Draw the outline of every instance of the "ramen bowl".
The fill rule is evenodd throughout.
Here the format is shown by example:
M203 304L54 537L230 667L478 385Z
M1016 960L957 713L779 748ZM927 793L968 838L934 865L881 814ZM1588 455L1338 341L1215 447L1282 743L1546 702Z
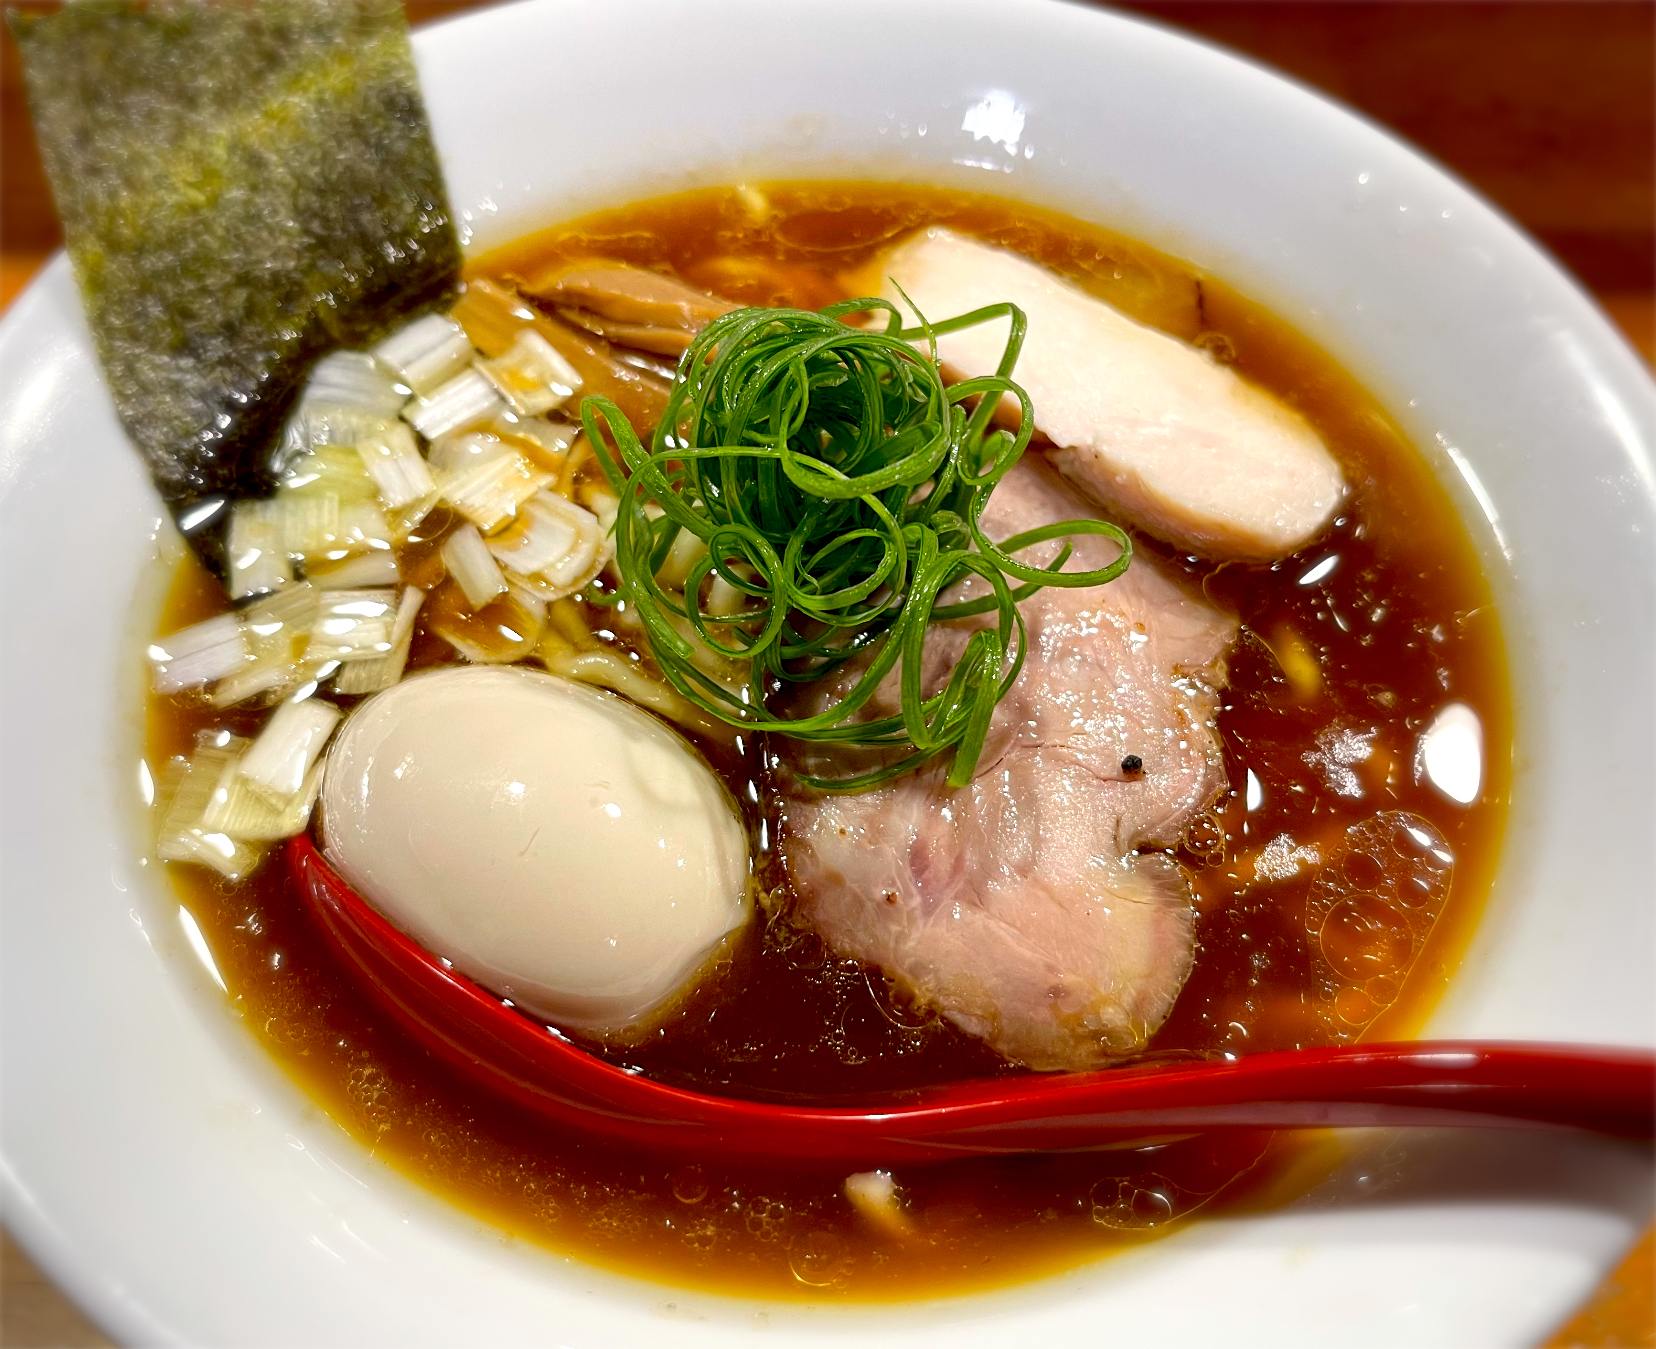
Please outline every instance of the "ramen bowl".
M543 2L480 12L418 33L415 51L453 203L475 252L588 210L707 183L794 177L884 179L990 191L1101 223L1209 270L1287 320L1351 371L1401 423L1457 501L1495 593L1509 644L1516 730L1509 839L1486 913L1425 1035L1650 1045L1656 1020L1651 846L1656 742L1656 394L1645 371L1585 296L1496 212L1412 151L1317 96L1235 59L1125 17L1036 1L810 5ZM1035 1285L900 1305L772 1304L650 1285L527 1246L426 1194L344 1133L257 1049L194 924L142 854L139 642L153 627L170 535L101 384L67 266L59 259L0 323L0 632L3 636L3 1130L6 1219L38 1260L118 1339L206 1344L804 1344L1003 1345L1014 1337L1093 1335L1105 1323L1126 1343L1308 1345L1526 1343L1562 1318L1650 1218L1649 1150L1588 1138L1377 1133L1354 1142L1330 1179L1284 1206L1208 1222Z

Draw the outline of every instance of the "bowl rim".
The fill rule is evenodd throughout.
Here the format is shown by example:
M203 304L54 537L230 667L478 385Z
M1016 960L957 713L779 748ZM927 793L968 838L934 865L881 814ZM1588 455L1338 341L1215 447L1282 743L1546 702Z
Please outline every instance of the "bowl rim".
M1633 434L1623 440L1646 445L1643 477L1634 461L1632 474L1645 493L1632 499L1648 516L1653 492L1648 459L1649 434L1640 429L1655 422L1656 388L1630 350L1583 293L1510 224L1418 154L1326 98L1243 60L1135 17L1058 5L1050 0L1009 0L997 5L970 3L953 8L980 17L995 9L1002 18L1013 13L1050 27L1055 38L1075 31L1074 24L1107 26L1113 34L1154 32L1166 49L1195 48L1204 51L1207 72L1245 70L1249 81L1265 81L1266 97L1316 111L1318 123L1353 124L1374 141L1374 152L1391 167L1401 164L1418 180L1428 182L1476 220L1491 244L1504 252L1501 260L1522 270L1534 304L1559 316L1576 338L1584 395L1602 408L1618 406L1633 419ZM31 1178L7 1139L1 1178L9 1221L23 1246L101 1322L126 1340L177 1339L186 1333L181 1326L157 1318L137 1289L114 1284L82 1254L76 1232L36 1204ZM534 3L474 11L419 30L414 41L423 76L447 59L444 48L459 37L481 44L509 31L524 13L560 10L559 19L589 14L597 5ZM55 339L61 330L50 308L61 301L68 270L61 258L21 296L0 325L0 346L18 355L44 330ZM16 501L16 474L33 471L33 463L16 462L19 431L0 430L0 463L0 503ZM760 15L763 6L730 0L725 11L744 18ZM915 0L908 11L950 12L949 5ZM1461 505L1476 504L1476 487L1461 492ZM1509 628L1509 640L1515 645L1531 636ZM507 214L480 212L480 218L506 220ZM1284 306L1263 295L1267 305L1280 314ZM1655 1039L1637 1026L1641 1044ZM1497 532L1493 537L1497 555L1504 546ZM1327 348L1328 344L1313 331L1306 334ZM187 1014L197 1016L202 1010L192 1002ZM480 205L475 191L467 199L470 206ZM1361 368L1352 371L1368 384ZM657 5L659 15L671 7ZM5 898L11 906L11 884Z

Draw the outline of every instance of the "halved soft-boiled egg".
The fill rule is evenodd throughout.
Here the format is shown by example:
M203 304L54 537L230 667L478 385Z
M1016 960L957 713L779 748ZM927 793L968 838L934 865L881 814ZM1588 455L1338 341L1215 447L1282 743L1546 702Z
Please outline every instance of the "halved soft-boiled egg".
M392 923L476 982L554 1025L606 1034L645 1021L694 983L718 948L751 914L749 850L745 830L725 786L680 736L647 713L610 694L521 667L473 666L418 674L369 699L351 713L330 750L321 792L323 851L347 881Z

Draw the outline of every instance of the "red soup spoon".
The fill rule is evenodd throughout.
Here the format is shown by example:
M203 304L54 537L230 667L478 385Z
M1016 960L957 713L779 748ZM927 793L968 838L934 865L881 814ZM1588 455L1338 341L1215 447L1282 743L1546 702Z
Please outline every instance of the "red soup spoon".
M773 1104L694 1092L660 1084L596 1058L446 966L386 920L339 877L306 836L288 844L288 860L303 896L340 956L374 997L417 1042L468 1077L548 1119L628 1141L718 1157L857 1165L908 1163L974 1155L1093 1149L1228 1128L1258 1129L1397 1125L1570 1126L1640 1139L1656 1135L1656 1054L1645 1050L1540 1044L1425 1041L1262 1053L1236 1060L1027 1076L957 1084L831 1105Z

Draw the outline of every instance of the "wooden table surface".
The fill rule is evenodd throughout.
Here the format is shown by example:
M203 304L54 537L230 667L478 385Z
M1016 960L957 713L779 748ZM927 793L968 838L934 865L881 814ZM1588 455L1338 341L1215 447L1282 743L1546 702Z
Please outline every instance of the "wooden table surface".
M1412 141L1498 204L1581 280L1646 359L1656 362L1656 7L1646 0L1205 0L1148 0L1119 6L1247 54L1330 94ZM18 85L15 47L6 34L0 76L0 309L8 303L61 241ZM1656 1345L1656 1234L1649 1230L1579 1314L1549 1341L1548 1349ZM0 1345L7 1349L68 1349L109 1343L41 1276L7 1237L0 1244ZM478 5L483 0L406 0L415 23ZM20 9L48 9L54 5L23 0Z

